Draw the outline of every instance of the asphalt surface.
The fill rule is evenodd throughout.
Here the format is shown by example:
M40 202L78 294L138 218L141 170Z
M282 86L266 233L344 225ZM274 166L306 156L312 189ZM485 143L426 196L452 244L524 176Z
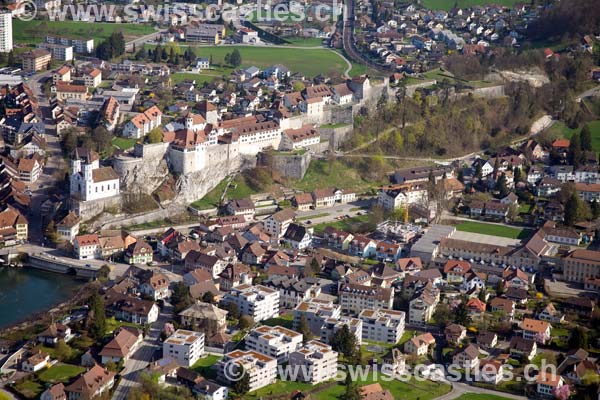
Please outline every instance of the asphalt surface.
M113 394L112 400L123 400L127 399L131 389L139 384L138 379L140 374L150 363L156 359L157 350L161 349L159 338L165 323L173 319L172 306L166 302L161 312L157 321L153 323L149 332L140 346L135 352L132 357L125 362L124 368L121 373L121 379Z

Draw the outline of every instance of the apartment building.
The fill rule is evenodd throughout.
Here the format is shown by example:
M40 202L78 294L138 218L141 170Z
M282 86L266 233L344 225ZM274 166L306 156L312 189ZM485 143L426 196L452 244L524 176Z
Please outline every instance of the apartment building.
M289 365L292 372L297 368L299 372L296 379L303 382L310 383L314 385L326 381L333 379L337 375L338 361L338 353L332 350L331 346L315 340L311 340L299 349L289 354Z
M38 46L49 51L54 59L60 61L69 61L73 60L73 47L69 45L43 43Z
M22 54L22 69L26 72L36 72L42 70L46 70L51 62L51 53L47 50L39 48Z
M247 284L243 284L233 288L223 297L222 302L226 305L230 303L236 304L242 315L248 315L252 317L256 323L263 320L279 316L279 291L265 286L259 285L254 286Z
M9 11L2 11L0 14L0 53L6 53L10 52L13 48L13 44L12 13Z
M79 39L63 37L48 35L50 36L46 36L46 43L55 44L60 44L73 47L76 53L81 53L85 54L90 53L94 50L94 39Z
M100 243L100 237L96 234L90 234L86 235L81 235L74 238L73 244L73 248L75 256L80 260L89 259L100 259L102 256L102 249Z
M362 338L368 340L395 344L400 340L404 332L405 326L405 313L400 311L381 309L366 309L361 311L358 318L362 321Z
M426 324L432 317L439 300L439 290L429 283L409 302L409 323L414 324Z
M269 235L273 237L278 239L282 237L285 233L290 224L292 223L295 217L295 213L292 208L289 208L278 211L263 221L265 229Z
M181 366L188 367L196 363L204 353L205 337L204 333L179 329L163 342L163 357L169 357L177 361Z
M294 329L298 329L300 325L300 321L303 315L304 316L314 336L320 336L323 327L327 319L338 320L341 316L341 307L330 301L313 298L299 304L294 310L293 315L293 325Z
M326 343L330 343L335 333L339 331L344 326L348 327L349 331L355 336L357 345L362 345L362 320L352 317L346 316L342 316L337 319L331 318L325 319L324 324L319 333L320 341Z
M366 309L392 309L393 304L394 292L394 288L389 288L373 287L354 284L343 284L339 290L339 298L342 311L347 312L351 312L357 314Z
M566 256L561 260L563 271L563 279L568 282L584 283L588 279L600 278L600 252L596 251L581 249L577 249Z
M425 183L416 183L412 184L405 184L392 186L381 188L378 192L377 203L385 209L388 210L392 210L414 204L425 204L427 200L427 191Z
M253 391L269 385L275 383L277 375L277 360L273 358L255 351L250 351L236 350L227 354L216 364L217 372L217 379L222 382L231 385L235 382L230 380L236 368L241 368L245 374L249 375L249 392Z
M190 42L194 42L207 43L216 45L220 43L226 32L224 25L218 24L199 24L194 26L190 25L186 28L185 33L186 41Z
M245 341L246 349L253 350L277 359L278 363L286 362L290 353L296 351L302 346L303 340L303 335L292 330L279 326L270 327L268 326L260 326L250 332Z

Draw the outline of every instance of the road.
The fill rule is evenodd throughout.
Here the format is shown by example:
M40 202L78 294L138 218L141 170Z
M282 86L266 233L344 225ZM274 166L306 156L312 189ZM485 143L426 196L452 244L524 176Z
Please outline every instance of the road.
M456 383L451 383L452 387L451 391L445 395L436 398L436 400L452 400L457 398L467 393L472 393L488 395L493 396L498 396L510 399L521 400L527 400L527 397L514 395L503 392L496 391L468 385L469 384L454 382Z
M381 157L385 159L401 160L406 161L417 161L441 164L450 164L457 161L473 161L480 154L489 149L484 149L456 157L443 159L439 158L426 157L406 156L377 155L377 157ZM541 132L553 125L556 121L552 119L550 115L544 115L533 122L529 134L523 137L515 139L511 142L511 145L517 144L534 137ZM353 153L357 150L364 148L364 144L358 147L345 152L336 152L335 157L352 158L356 158L375 157L376 155L365 153ZM369 143L373 143L378 139L374 139Z
M142 45L142 46L146 43L150 42L154 42L160 35L162 33L167 31L163 29L152 33L147 35L142 36L132 40L126 42L126 50L130 51L132 50L134 45L137 47L137 46Z
M585 91L576 97L574 101L579 102L584 98L598 96L600 96L600 86L596 86L596 87L590 89L586 91Z
M42 121L45 126L45 139L47 144L46 151L46 162L43 169L43 172L35 183L28 185L32 192L31 203L29 217L29 232L30 240L40 242L43 236L42 228L43 224L42 217L40 213L42 203L48 198L49 190L55 186L57 182L63 178L66 171L66 167L65 162L62 156L62 151L59 137L56 134L56 127L50 119L50 113L49 102L44 93L43 88L43 84L47 79L51 79L53 71L44 71L40 73L32 76L27 83L38 103L40 109Z
M354 36L354 27L355 17L354 6L355 8L354 0L346 0L344 9L343 28L342 36L343 40L343 48L350 59L358 63L365 65L369 68L384 73L389 73L390 69L380 64L374 63L363 55L356 47Z
M153 323L147 335L141 345L135 352L131 358L127 360L121 373L121 379L113 394L112 400L126 400L132 387L139 385L138 379L140 372L144 370L151 362L157 359L156 352L161 349L159 340L160 334L165 324L173 319L172 306L166 302L162 310L157 321Z

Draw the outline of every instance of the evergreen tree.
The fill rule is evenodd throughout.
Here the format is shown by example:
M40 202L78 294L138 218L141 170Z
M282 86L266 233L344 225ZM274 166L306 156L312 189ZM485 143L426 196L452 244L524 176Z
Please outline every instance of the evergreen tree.
M203 294L202 299L203 302L213 304L214 302L214 295L212 292L208 291Z
M580 166L583 155L581 149L580 136L576 133L574 133L570 141L568 153L568 162L572 165L575 170Z
M15 60L14 50L11 50L8 54L7 61L7 65L10 66L14 66L16 61Z
M568 349L577 349L581 348L585 350L588 348L588 336L586 330L580 326L576 326L571 332L568 342Z
M521 168L517 167L514 170L514 180L515 184L521 181L522 179L522 173Z
M331 339L331 345L333 350L338 352L349 358L355 354L357 346L357 341L355 336L349 329L347 325L343 325L343 327L336 332Z
M580 133L581 150L586 151L591 151L593 150L592 145L592 140L591 131L588 125L589 124L585 124Z
M581 201L577 193L575 191L567 201L565 206L564 221L565 225L569 226L573 226L574 224L582 219L582 206Z
M90 303L91 323L88 330L89 336L97 340L104 338L106 331L106 319L104 301L102 297L96 293L90 298Z
M345 380L345 392L343 398L345 400L360 400L362 397L362 393L361 395L360 389L357 384L353 382L351 376L347 372Z
M229 63L235 68L239 67L242 63L242 60L241 55L238 49L235 49L231 54L229 58Z
M466 301L462 300L460 304L456 307L455 312L454 322L461 325L465 326L469 324L470 323L470 319L468 311L466 304Z
M312 333L310 329L310 327L306 318L304 314L302 314L300 318L299 324L298 327L298 332L302 334L303 336L303 341L306 343L312 337Z
M241 395L245 395L250 389L250 378L249 374L245 371L243 366L238 365L238 369L237 373L242 377L233 384L233 388L236 394Z
M503 172L498 179L496 183L495 189L499 192L499 196L503 198L507 195L508 195L509 191L507 185L507 180L506 176Z

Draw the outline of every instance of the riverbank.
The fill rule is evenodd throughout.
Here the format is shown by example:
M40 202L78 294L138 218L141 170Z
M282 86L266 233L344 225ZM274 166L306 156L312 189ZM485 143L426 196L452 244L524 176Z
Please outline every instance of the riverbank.
M43 330L53 321L67 314L75 306L82 305L93 292L98 289L98 283L94 282L79 284L71 277L61 276L61 279L68 279L73 280L67 284L65 290L69 290L68 294L61 296L59 301L55 302L49 302L45 308L39 308L34 312L27 313L23 318L16 319L0 326L1 330L0 339L9 343L13 344L25 339L30 339ZM19 273L26 274L31 273L40 274L40 271L29 270L25 266ZM35 301L37 292L25 294L31 297L31 301Z

